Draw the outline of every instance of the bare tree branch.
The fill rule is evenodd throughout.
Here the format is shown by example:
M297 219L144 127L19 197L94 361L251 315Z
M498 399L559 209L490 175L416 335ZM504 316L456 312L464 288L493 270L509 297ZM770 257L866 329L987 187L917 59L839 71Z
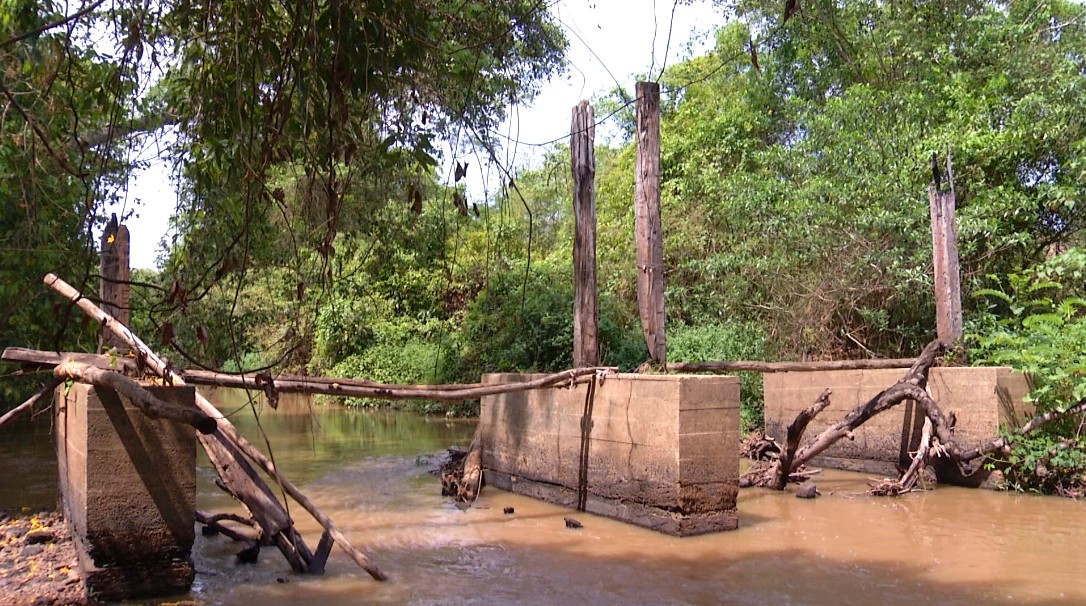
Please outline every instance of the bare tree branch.
M98 0L79 11L54 22L46 24L40 27L25 32L0 43L0 49L15 43L40 34L51 29L62 26L79 19L100 7L106 0Z

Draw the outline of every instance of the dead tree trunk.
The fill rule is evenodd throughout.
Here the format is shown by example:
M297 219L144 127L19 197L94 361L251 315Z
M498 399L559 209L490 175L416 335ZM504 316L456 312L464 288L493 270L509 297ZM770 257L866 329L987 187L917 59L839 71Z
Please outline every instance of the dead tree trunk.
M906 400L928 395L926 389L928 371L945 348L941 341L935 340L926 347L902 380L851 411L842 420L826 429L811 441L797 449L804 431L812 419L829 405L829 393L824 392L812 406L801 412L789 428L786 449L775 468L756 470L747 476L742 484L746 486L763 486L783 490L788 480L798 476L797 471L805 464L843 438L850 436L853 431L875 415L889 409ZM937 406L930 407L925 406L926 410L938 410ZM946 434L949 440L949 429ZM938 422L932 421L938 427Z
M658 82L637 82L636 87L637 157L635 179L635 212L638 276L638 301L643 330L651 362L660 366L666 366L664 287L663 245L660 204L660 91Z
M956 205L953 176L952 160L948 153L947 162L947 186L943 188L936 157L932 158L932 168L935 180L929 188L929 200L933 239L933 262L936 310L937 338L949 346L957 345L963 333L959 259L955 209Z
M803 410L790 425L787 431L786 447L776 466L771 488L778 490L784 490L793 467L793 461L806 427L812 420L830 404L831 390L825 389L813 405Z
M574 252L574 277L575 285L574 308L574 342L573 367L595 367L598 363L598 300L596 266L596 244L595 163L594 142L595 128L593 108L587 101L582 101L573 108L571 134L571 158L574 193L573 205L575 225Z
M909 468L900 479L882 481L871 490L872 494L896 495L911 491L930 461L937 457L945 457L957 464L963 475L972 475L974 460L996 452L1008 452L1012 439L1025 435L1050 422L1077 414L1086 414L1086 397L1064 411L1053 411L1036 416L1011 436L995 438L971 450L964 450L955 442L952 425L926 389L929 370L945 349L945 344L938 340L929 344L901 380L851 411L843 418L796 451L803 432L812 419L828 405L827 393L823 393L815 404L801 412L789 427L786 450L772 468L757 468L741 477L741 486L762 486L782 490L787 482L805 476L799 469L841 439L849 436L869 419L907 400L915 401L925 412L926 420L920 445Z

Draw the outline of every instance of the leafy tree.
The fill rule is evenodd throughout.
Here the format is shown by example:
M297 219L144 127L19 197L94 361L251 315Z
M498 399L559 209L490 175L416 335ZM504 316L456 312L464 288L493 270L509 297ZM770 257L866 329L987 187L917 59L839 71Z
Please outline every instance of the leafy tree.
M0 171L5 176L0 182L0 299L6 304L0 318L0 343L46 349L95 348L96 325L86 323L76 310L45 291L40 282L47 271L60 271L92 296L96 290L96 240L91 236L95 226L103 224L105 204L114 197L127 167L118 142L109 135L108 127L126 114L125 103L135 82L124 68L124 62L74 42L86 29L65 21L57 3L0 0ZM1 410L25 396L34 388L29 381L8 379L0 383Z
M807 2L785 23L779 2L724 2L738 19L720 31L715 53L670 68L664 82L678 101L664 121L665 251L669 268L669 313L685 322L711 315L762 321L783 355L897 355L915 351L933 332L926 186L931 180L930 157L953 152L959 203L959 232L967 290L979 276L1037 262L1050 244L1081 240L1083 122L1074 116L1083 103L1084 31L1079 6L1065 2L998 3L965 1L933 3ZM751 46L757 49L758 64L752 62Z

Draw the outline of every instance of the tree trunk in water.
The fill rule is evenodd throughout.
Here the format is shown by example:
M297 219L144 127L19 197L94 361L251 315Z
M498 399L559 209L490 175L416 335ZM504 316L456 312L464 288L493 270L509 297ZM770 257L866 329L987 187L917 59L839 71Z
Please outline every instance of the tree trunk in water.
M786 447L778 462L771 487L777 490L784 490L793 466L793 460L806 427L814 417L830 405L831 390L825 389L813 405L803 410L790 425L787 431L787 438Z

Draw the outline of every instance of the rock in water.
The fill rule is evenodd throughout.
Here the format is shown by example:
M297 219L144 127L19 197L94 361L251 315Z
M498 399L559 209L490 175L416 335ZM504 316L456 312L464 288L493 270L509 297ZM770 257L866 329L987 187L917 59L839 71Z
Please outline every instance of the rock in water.
M565 526L568 528L575 529L579 529L583 528L583 524L579 521L573 518L569 517L564 517Z
M514 507L506 507L502 510L505 515L509 515L514 514L515 510Z
M236 556L239 563L256 563L260 552L260 542L255 542L254 544L238 552Z
M814 499L821 494L818 490L816 484L810 482L806 482L796 489L796 498Z

